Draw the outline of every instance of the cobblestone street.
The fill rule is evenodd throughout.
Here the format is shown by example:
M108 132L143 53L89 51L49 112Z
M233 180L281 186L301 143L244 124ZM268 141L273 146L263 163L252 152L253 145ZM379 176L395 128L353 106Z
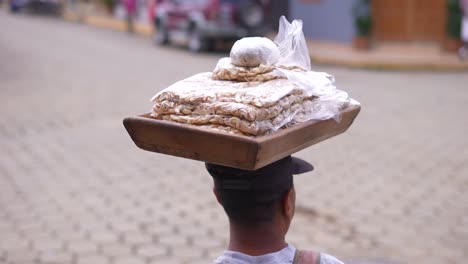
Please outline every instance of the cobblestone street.
M224 53L193 54L180 47L156 47L146 38L38 16L12 15L0 8L0 264L69 264L209 263L225 249L228 239L228 221L212 193L212 181L200 162L142 151L135 146L122 125L123 118L151 110L150 97L171 83L202 71L211 71ZM316 171L296 177L297 210L288 239L294 246L327 252L352 263L390 263L463 264L468 257L468 122L468 73L394 72L356 70L315 66L315 70L328 72L336 77L338 87L363 104L361 114L347 133L297 153L300 157L313 163Z

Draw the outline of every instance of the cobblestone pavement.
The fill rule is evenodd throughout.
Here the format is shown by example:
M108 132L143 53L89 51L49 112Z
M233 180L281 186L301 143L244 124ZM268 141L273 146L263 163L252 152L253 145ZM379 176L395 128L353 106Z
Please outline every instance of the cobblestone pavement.
M224 250L227 242L227 220L211 193L211 181L202 163L143 151L135 147L122 126L122 118L149 111L149 97L172 82L198 72L211 70L222 54L194 55L178 47L156 48L147 39L47 18L11 15L0 9L0 263L17 264L42 263L104 264L163 263L208 263ZM465 114L468 110L468 75L464 73L402 73L372 72L334 68L319 68L335 75L340 88L346 90L363 104L363 110L352 128L345 134L296 154L315 163L316 171L296 178L298 209L288 240L300 248L311 248L332 253L344 259L378 259L385 263L463 263L468 256L468 124Z

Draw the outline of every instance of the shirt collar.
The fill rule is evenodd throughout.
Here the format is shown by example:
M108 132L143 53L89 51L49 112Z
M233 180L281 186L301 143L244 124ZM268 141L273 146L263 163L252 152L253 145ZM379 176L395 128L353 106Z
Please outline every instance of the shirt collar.
M288 244L288 246L284 248L279 251L263 255L257 256L252 256L239 252L232 251L226 250L222 256L217 259L216 263L222 264L226 263L233 264L264 264L279 263L283 264L292 263L294 258L295 250L296 250L294 246Z

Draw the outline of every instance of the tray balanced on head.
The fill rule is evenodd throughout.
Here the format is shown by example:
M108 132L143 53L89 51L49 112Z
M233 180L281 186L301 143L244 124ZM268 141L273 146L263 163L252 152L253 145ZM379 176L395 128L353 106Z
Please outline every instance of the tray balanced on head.
M312 120L289 127L266 135L254 137L231 134L224 132L200 128L196 126L151 118L148 114L124 119L124 126L134 142L139 148L149 151L223 165L248 170L255 170L303 149L344 132L349 128L360 111L360 105L351 105L341 111L341 121L337 123L334 119L320 120Z
M334 77L328 73L312 71L307 43L302 32L302 21L296 20L290 23L282 16L278 33L274 41L261 37L248 37L235 42L229 57L221 58L212 72L202 72L176 82L160 91L151 99L153 105L151 113L125 119L124 124L133 141L139 147L145 150L248 170L256 170L312 145L344 132L348 129L360 111L360 104L354 100L344 91L337 89Z

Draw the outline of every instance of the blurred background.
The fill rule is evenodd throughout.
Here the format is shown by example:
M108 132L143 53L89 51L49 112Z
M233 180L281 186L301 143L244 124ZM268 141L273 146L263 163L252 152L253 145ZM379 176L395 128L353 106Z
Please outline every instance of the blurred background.
M228 221L212 194L212 183L201 162L142 151L135 146L122 125L123 118L149 112L152 96L172 83L200 72L212 71L219 59L227 56L234 40L251 35L276 36L279 16L303 20L314 70L327 72L335 76L338 88L346 91L362 104L362 110L352 127L344 134L296 153L315 165L316 171L296 178L297 211L288 236L289 242L302 249L314 249L335 255L349 263L465 263L468 256L468 124L465 114L468 110L468 63L464 58L462 37L463 0L372 0L290 0L239 1L231 0L104 0L100 1L62 0L0 0L0 264L80 263L209 263L222 253L228 242Z

